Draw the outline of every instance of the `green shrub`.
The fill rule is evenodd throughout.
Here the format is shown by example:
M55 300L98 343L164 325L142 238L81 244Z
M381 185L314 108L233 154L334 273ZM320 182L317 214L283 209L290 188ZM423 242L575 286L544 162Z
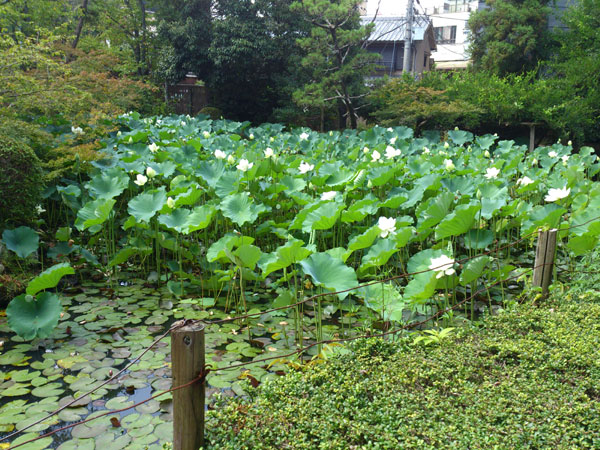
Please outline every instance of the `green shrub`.
M544 306L529 302L487 320L480 329L464 329L438 346L416 345L408 338L394 344L372 339L351 345L352 353L324 364L268 382L252 393L250 399L223 400L209 415L206 427L211 448L228 449L394 449L600 449L600 369L597 353L600 342L600 296L593 283L580 281L568 292L557 292Z
M207 106L202 108L199 112L208 116L213 120L217 120L223 117L223 113L222 110L216 107Z
M31 224L36 217L36 207L40 204L43 185L43 174L39 160L31 148L11 140L0 141L0 230L12 226Z

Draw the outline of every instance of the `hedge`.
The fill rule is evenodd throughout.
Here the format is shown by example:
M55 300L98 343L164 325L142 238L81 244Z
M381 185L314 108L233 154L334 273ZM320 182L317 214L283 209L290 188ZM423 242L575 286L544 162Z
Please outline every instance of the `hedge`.
M487 320L480 326L461 329L452 337L435 346L415 344L410 336L394 343L370 339L351 345L351 353L327 362L268 382L251 392L248 398L222 399L207 416L207 438L211 449L323 449L575 449L600 448L600 359L596 351L600 346L600 294L595 289L600 277L585 274L565 292L557 292L544 302L530 300ZM596 262L589 262L579 270L589 270Z

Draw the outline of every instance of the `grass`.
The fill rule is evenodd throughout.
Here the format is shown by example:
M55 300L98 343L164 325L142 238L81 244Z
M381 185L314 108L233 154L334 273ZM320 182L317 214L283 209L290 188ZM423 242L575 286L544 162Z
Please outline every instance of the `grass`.
M593 271L600 261L599 252L579 264L576 277L569 284L556 286L550 298L544 302L530 300L487 320L478 328L463 329L436 345L413 344L411 337L393 344L373 338L353 345L349 354L266 383L245 399L225 400L209 413L206 426L209 448L230 449L571 449L600 448L600 360L596 351L600 346L600 276Z

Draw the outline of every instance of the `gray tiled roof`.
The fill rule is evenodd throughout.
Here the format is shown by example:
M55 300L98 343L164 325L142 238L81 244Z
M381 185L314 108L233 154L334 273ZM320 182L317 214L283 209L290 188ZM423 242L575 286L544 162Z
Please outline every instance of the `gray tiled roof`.
M404 41L406 33L406 19L403 17L378 17L374 19L375 26L368 40L372 42L376 41L381 42L391 42ZM413 40L422 40L428 27L430 26L430 22L428 18L424 16L415 16L413 23ZM361 21L362 25L367 25L373 21L372 17L362 16Z

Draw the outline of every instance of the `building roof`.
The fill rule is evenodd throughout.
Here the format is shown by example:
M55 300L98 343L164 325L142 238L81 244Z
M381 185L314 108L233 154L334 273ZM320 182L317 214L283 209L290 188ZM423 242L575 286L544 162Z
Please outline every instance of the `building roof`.
M377 17L375 18L363 16L361 19L361 25L367 25L374 21L375 27L367 41L371 42L391 42L404 41L406 34L406 21L405 17ZM426 16L414 16L412 31L413 33L413 40L423 40L428 28L432 25L430 21Z

